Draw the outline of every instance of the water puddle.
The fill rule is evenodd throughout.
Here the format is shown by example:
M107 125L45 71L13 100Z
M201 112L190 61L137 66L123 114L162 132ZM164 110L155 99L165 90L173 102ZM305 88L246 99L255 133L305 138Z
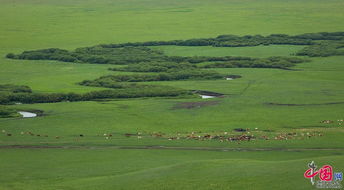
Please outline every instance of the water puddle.
M21 111L17 112L23 116L23 118L32 118L37 116L37 114L35 113L23 111Z
M204 95L200 95L201 98L204 99L215 98L215 96Z

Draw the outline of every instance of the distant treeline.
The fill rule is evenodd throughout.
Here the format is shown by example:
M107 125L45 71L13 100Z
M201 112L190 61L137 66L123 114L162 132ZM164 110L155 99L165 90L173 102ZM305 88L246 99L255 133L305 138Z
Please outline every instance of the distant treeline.
M344 55L344 40L340 40L342 41L327 41L321 42L317 44L310 46L306 47L298 52L297 51L297 55L301 56L320 57L337 56Z
M181 70L186 70L193 69L197 68L197 66L193 64L187 63L164 62L143 62L141 63L133 64L125 66L126 67L116 68L109 68L109 70L116 71L136 72L171 72Z
M125 65L143 62L159 62L163 61L181 63L179 62L199 63L203 62L226 61L231 61L234 59L249 59L251 58L231 57L213 57L197 56L191 57L167 56L161 51L149 49L149 46L171 45L182 46L204 46L227 47L257 46L260 45L284 44L295 45L308 45L296 55L319 56L344 55L342 50L344 38L344 32L335 32L331 33L324 32L320 33L313 33L291 36L283 34L273 34L268 36L254 35L239 36L231 35L221 35L215 38L205 38L184 40L158 41L143 42L116 44L103 44L91 47L79 48L73 51L69 51L61 49L54 48L30 51L25 51L20 54L10 53L5 57L15 59L42 60L53 60L78 63L109 64L114 64Z
M145 47L127 47L112 49L114 48L103 48L99 46L95 46L93 47L79 48L74 51L69 51L61 49L55 48L46 49L30 51L25 51L21 54L16 55L14 54L7 54L7 58L17 59L38 60L54 60L66 62L82 63L105 64L128 64L140 62L145 62L155 60L164 60L164 56L162 52Z
M82 63L105 64L109 64L126 65L143 62L171 62L180 63L182 62L195 63L221 61L246 60L250 60L253 58L245 57L240 57L228 56L220 57L198 56L185 57L179 56L166 56L161 52L157 50L153 50L147 47L134 47L112 48L105 48L98 46L91 47L85 48L80 48L73 52L56 48L38 50L30 51L25 51L21 54L17 55L13 54L8 54L7 58L17 59L38 60L54 60L68 62Z
M248 60L241 60L235 61L221 62L209 63L202 65L198 66L201 68L273 68L286 69L289 67L294 66L298 63L307 62L308 60L303 59L295 57L270 57L268 58L259 58Z
M243 36L229 35L221 35L215 38L203 38L183 40L161 41L138 42L134 43L110 44L102 44L101 46L105 48L118 48L131 46L135 47L142 46L158 46L165 45L188 46L205 46L228 47L240 47L247 46L270 45L276 44L297 45L311 45L315 44L314 40L340 40L344 38L344 32L334 32L330 33L326 32L321 32L319 33L310 33L299 35L292 36L284 34L272 34L267 36L257 35L247 35Z
M226 61L243 60L250 60L254 58L247 57L229 56L218 57L204 56L194 56L188 57L174 56L170 56L165 58L166 61L174 62L179 63L183 62L194 63L211 62L222 61Z
M171 81L180 80L197 79L206 80L215 79L219 79L223 78L224 80L225 75L220 74L214 71L191 70L190 70L181 70L179 71L167 73L145 74L123 75L113 75L103 76L97 79L93 80L87 80L83 81L80 83L81 85L92 86L99 86L111 88L118 88L119 82L138 82L161 81Z
M263 58L240 58L236 59L235 57L227 57L231 59L224 59L220 61L210 62L205 64L199 65L192 64L187 62L183 63L167 62L146 62L128 65L124 67L116 68L109 68L109 70L115 71L138 72L176 72L182 70L187 70L199 68L276 68L285 69L289 67L293 66L298 63L307 62L308 60L295 57L279 57L275 57Z
M84 62L102 64L124 64L129 66L122 68L114 68L110 70L122 71L143 72L166 72L169 70L197 68L197 66L189 64L188 63L197 64L195 63L216 62L221 66L220 62L232 63L233 67L249 67L258 68L262 67L267 68L283 68L293 66L297 63L302 62L302 59L294 58L288 58L276 57L263 59L246 57L225 56L221 57L195 56L190 57L170 56L165 56L160 52L144 47L129 47L107 50L106 48L92 47L86 51L85 48L77 50L82 53L68 52L69 51L58 49L50 49L31 51L26 51L19 55L7 55L11 58L22 59L43 59L75 62L79 63ZM70 59L71 55L75 58ZM98 50L91 50L94 48ZM102 55L102 50L104 50Z
M101 99L129 98L150 97L171 97L187 95L191 95L192 92L185 90L168 86L150 86L146 88L125 88L113 90L107 90L95 91L83 94L69 93L16 93L0 94L0 104L10 104L18 102L23 103L31 104L32 103L50 103L68 101L87 101Z

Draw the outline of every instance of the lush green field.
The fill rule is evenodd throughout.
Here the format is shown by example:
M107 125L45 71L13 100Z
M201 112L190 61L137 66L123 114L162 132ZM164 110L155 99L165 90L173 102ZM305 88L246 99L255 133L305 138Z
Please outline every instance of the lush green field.
M107 101L63 102L57 103L12 105L7 107L20 111L43 110L43 116L32 118L0 118L0 189L173 189L313 189L309 180L302 177L308 163L314 160L318 166L331 164L335 171L344 171L343 154L344 123L336 120L344 119L344 59L341 55L321 58L310 58L310 62L298 64L291 70L239 68L211 69L223 74L242 75L238 80L200 80L149 82L144 84L161 84L191 90L203 90L221 93L226 97L206 100L197 97L179 98L150 98L122 99ZM14 60L4 58L7 53L20 53L27 50L55 47L69 49L105 43L116 43L155 40L168 40L213 37L222 34L298 34L310 32L331 32L344 31L343 14L344 3L340 0L292 0L288 1L276 0L226 0L182 1L134 0L96 1L86 0L62 1L48 0L43 2L36 0L20 1L0 0L0 84L28 85L36 92L67 92L84 93L105 88L78 85L80 81L96 79L100 76L123 73L107 70L115 65L65 63L56 61ZM153 47L171 56L245 56L254 57L287 56L300 50L304 46L273 45L265 46L232 48L224 47L200 47L166 46ZM216 140L194 140L190 139L168 140L169 137L192 134L241 134L232 130L236 128L249 128L256 137L269 134L273 137L283 133L294 133L298 135L316 132L324 135L284 140L257 140L240 142L223 142ZM191 109L175 108L181 103L218 101L210 105ZM150 133L164 133L163 138L150 137ZM331 124L321 123L325 120L333 120ZM242 148L246 151L236 151L232 148ZM136 134L126 138L125 133ZM146 149L153 146L154 150Z
M1 150L2 160L0 165L4 174L1 179L1 189L8 189L82 189L180 189L307 189L314 189L310 184L309 180L304 179L303 173L307 168L306 163L311 159L319 164L333 164L335 171L343 168L343 151L323 151L317 152L311 151L299 152L289 151L291 152L278 151L271 153L268 157L266 152L232 152L168 150L129 150L97 149L69 149L61 150L47 149L41 150L32 149L28 150Z

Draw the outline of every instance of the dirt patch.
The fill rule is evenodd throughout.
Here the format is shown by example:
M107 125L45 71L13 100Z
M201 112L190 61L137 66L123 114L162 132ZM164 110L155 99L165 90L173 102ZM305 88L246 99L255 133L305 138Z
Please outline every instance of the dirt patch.
M193 109L200 108L208 106L211 106L219 104L220 101L208 101L204 102L184 102L178 103L171 109Z
M329 103L313 104L289 104L273 103L265 103L266 105L279 106L315 106L328 105L343 104L344 104L344 102L329 102Z

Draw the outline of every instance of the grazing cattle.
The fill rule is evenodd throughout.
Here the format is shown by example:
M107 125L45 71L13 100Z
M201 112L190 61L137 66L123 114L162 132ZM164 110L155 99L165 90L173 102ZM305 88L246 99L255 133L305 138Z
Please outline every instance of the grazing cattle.
M56 140L57 139L61 138L59 136L55 136Z
M29 131L30 132L26 132L30 135L33 136L35 135L33 133Z
M12 134L8 133L7 136L12 136Z
M133 136L134 134L127 133L123 134L127 137Z
M331 120L324 120L319 123L329 124L334 122Z
M215 135L217 136L213 136L212 139L219 139L223 137L221 136Z
M162 134L158 133L152 134L156 137L162 137Z
M78 135L81 137L84 137L84 135L82 134Z
M248 129L239 128L235 128L234 131L239 132L246 132L247 130Z

